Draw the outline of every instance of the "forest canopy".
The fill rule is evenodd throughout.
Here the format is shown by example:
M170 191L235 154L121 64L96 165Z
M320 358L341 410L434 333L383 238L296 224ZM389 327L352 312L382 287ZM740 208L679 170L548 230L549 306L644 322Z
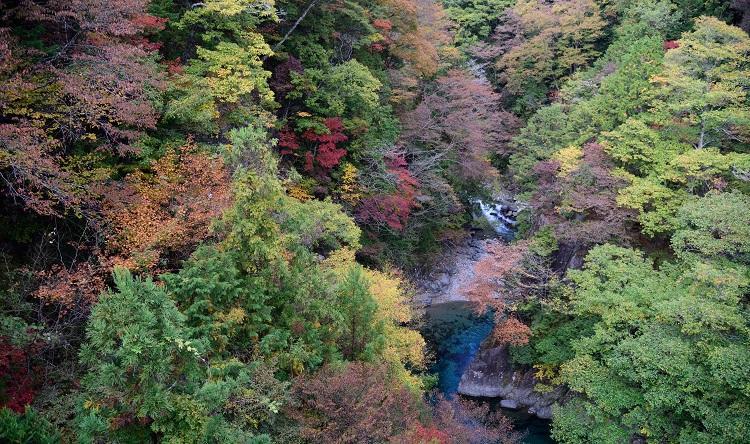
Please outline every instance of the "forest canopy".
M563 386L568 394L554 405L551 436L560 443L742 443L750 434L750 4L745 0L219 0L0 0L0 442L326 443L518 443L523 439L511 420L484 404L436 393L431 346L421 334L420 277L477 235L476 202L510 195L518 208L513 239L492 244L477 263L464 298L494 314L495 326L484 345L505 348L515 369L533 369L539 392Z

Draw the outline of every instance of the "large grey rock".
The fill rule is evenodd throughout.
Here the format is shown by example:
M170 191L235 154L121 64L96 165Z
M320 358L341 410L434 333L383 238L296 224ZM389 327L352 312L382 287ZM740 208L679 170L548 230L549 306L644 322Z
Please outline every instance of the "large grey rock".
M495 347L481 350L467 368L460 381L458 392L464 395L478 397L502 398L501 405L515 402L516 407L509 407L526 409L531 413L545 419L551 418L552 412L552 405L563 398L568 391L565 387L559 386L548 392L541 393L534 390L537 383L533 369L514 369L509 361L507 349L503 347Z
M528 413L533 414L542 419L552 419L552 405L535 408L537 407L528 407Z
M512 399L502 399L500 402L500 406L503 408L512 409L516 409L519 407L517 401Z

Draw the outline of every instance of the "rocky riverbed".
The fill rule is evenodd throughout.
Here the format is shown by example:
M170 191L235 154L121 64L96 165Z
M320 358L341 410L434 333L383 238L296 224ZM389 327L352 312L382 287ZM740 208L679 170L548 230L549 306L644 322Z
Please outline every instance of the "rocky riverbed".
M511 365L507 350L503 347L490 347L484 341L491 327L485 317L473 317L457 312L470 310L464 291L473 281L475 264L488 254L487 247L490 242L507 242L514 234L517 208L505 203L489 203L477 202L478 217L484 217L492 232L488 235L487 231L472 237L448 253L427 273L417 280L416 304L427 308L427 334L432 341L448 341L444 343L434 344L438 360L436 368L441 379L441 389L473 397L489 398L499 400L500 407L529 413L543 419L551 418L553 404L566 396L566 391L562 386L545 393L535 391L537 381L531 368L516 368ZM436 334L434 330L443 328L451 333L446 335ZM449 314L456 310L455 319Z
M418 305L424 306L455 301L466 301L464 290L472 282L474 275L474 265L487 255L487 245L492 242L508 242L514 237L517 223L516 218L523 205L506 196L502 196L491 202L484 202L480 200L473 200L473 206L474 228L471 236L461 244L444 253L442 258L435 263L428 272L416 280L417 290L415 301Z
M445 255L443 259L428 272L417 281L417 290L414 302L421 306L429 306L442 303L467 300L463 290L471 283L474 275L474 265L487 254L486 244L492 242L496 240L471 238Z

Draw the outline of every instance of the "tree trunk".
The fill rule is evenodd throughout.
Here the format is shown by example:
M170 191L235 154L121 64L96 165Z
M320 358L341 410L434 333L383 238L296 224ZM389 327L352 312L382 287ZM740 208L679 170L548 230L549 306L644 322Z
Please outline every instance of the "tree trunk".
M306 16L310 11L320 0L312 0L302 14L298 18L292 26L283 37L272 49L275 52L290 36Z

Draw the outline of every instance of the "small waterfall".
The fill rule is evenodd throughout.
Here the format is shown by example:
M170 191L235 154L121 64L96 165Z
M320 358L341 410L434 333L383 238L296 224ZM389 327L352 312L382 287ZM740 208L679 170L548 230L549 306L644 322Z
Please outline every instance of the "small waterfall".
M483 218L490 225L497 235L506 240L510 240L514 237L518 223L516 219L517 211L509 205L499 202L485 202L476 198L473 202L479 210L479 214L475 214L475 217Z

